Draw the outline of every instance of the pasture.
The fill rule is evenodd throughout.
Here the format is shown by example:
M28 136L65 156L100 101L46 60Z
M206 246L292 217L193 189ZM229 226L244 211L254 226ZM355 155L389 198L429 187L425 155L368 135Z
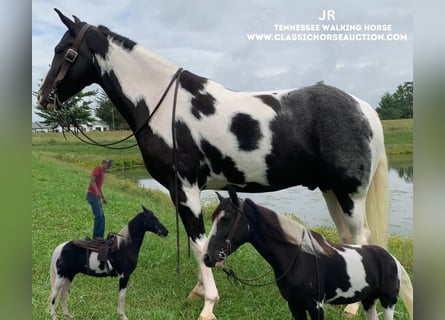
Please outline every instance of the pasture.
M141 157L137 148L124 151L115 151L83 144L68 134L66 141L61 134L33 134L32 141L32 319L48 319L49 283L49 266L51 254L56 245L65 240L86 238L92 234L93 216L85 197L91 169L104 158L114 158L114 165L107 177L103 189L109 203L104 206L106 217L106 233L119 230L139 211L142 204L154 212L171 233L167 238L162 239L152 234L147 234L139 258L138 266L129 282L126 300L126 311L129 319L196 319L202 307L202 300L191 301L186 298L196 282L196 262L193 255L188 256L185 230L180 222L181 253L180 276L176 276L176 228L174 208L169 198L161 192L146 190L131 180L118 178L120 170L142 166ZM228 281L223 271L215 270L214 274L221 300L214 310L219 319L291 319L290 313L276 286L257 287L237 286ZM77 276L69 297L70 310L76 319L117 319L117 279L108 278L100 279L83 276ZM239 248L236 258L228 260L227 266L236 271L240 277L251 278L268 271L269 267L251 246ZM388 153L404 150L412 154L412 135L409 143L409 134L399 139L388 138L387 131L394 137L407 130L404 122L384 123ZM412 240L393 235L390 239L389 251L399 259L411 275L413 269ZM94 133L95 138L104 142L110 142L126 136L128 132ZM342 307L325 306L327 319L341 319ZM409 319L403 304L398 302L395 319ZM316 229L332 240L338 241L335 229ZM214 206L203 208L208 232L210 225L210 216ZM361 309L359 319L365 318Z

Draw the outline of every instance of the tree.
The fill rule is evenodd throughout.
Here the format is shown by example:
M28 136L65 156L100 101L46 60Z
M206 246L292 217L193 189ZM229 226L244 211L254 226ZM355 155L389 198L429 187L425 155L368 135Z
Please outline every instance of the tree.
M101 91L96 99L96 103L97 107L95 113L97 118L109 125L113 130L119 129L120 130L125 129L129 129L128 124L111 101L107 95L102 91Z
M402 85L399 85L395 93L394 92L394 97L397 102L397 106L400 112L401 119L402 118L412 118L413 116L413 82L406 82Z
M60 110L52 111L54 110L48 110L39 105L36 106L37 112L35 112L37 115L44 119L42 122L50 126L56 126L56 124L61 124L63 118L63 126L70 126L74 125L73 117L79 126L83 124L88 125L95 120L92 115L90 105L92 101L88 98L96 95L97 92L94 90L90 90L92 91L80 92L64 102L64 108Z
M381 119L398 119L413 118L413 82L411 81L398 86L396 90L393 94L386 92L382 97L376 110L378 113Z

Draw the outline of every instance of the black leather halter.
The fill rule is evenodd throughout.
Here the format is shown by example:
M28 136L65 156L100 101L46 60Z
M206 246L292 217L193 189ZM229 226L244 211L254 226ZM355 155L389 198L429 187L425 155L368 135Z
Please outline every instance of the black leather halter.
M70 68L76 60L78 55L78 51L87 31L92 26L86 23L81 27L81 28L74 41L73 45L66 51L64 56L65 60L56 77L51 87L50 99L52 103L57 103L57 88L60 83L64 79Z
M231 243L231 241L237 230L241 219L241 216L244 214L243 209L244 205L244 201L242 201L239 208L232 204L232 205L236 211L236 215L235 220L227 236L225 241L227 245L228 253L230 253Z

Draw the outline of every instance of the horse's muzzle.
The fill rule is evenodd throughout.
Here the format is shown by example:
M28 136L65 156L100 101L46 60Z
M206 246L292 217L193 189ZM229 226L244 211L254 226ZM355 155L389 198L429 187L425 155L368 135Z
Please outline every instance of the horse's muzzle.
M48 110L52 111L56 109L56 105L55 101L56 99L56 95L54 90L52 90L48 95L48 97L46 98L39 92L37 96L37 101L42 107L47 109Z
M215 252L214 256L213 257L208 253L205 254L203 258L204 262L207 267L220 267L224 266L225 261L227 257L227 254L225 249L221 249L221 250Z
M207 267L211 268L216 266L216 262L217 263L215 259L212 259L210 255L208 254L210 253L206 253L203 258L204 263Z

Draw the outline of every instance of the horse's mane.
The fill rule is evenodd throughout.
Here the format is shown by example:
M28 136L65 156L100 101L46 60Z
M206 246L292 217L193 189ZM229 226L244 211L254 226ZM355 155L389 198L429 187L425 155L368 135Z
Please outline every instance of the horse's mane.
M259 205L247 198L244 203L254 211L253 218L260 233L264 236L280 243L299 245L303 251L312 254L318 253L325 254L333 253L333 249L322 235L311 231L307 229L298 222L284 215L280 215L269 209Z
M245 204L255 212L253 218L257 220L256 226L261 234L266 237L271 238L278 242L287 244L292 243L291 239L295 236L299 239L301 239L301 230L295 229L294 231L296 234L291 237L286 230L284 230L280 222L280 218L277 213L265 207L258 205L251 200L246 198Z
M124 48L130 50L134 47L137 43L130 39L113 32L109 29L103 25L99 25L98 29L102 31L107 37L111 37L113 40L115 42Z

